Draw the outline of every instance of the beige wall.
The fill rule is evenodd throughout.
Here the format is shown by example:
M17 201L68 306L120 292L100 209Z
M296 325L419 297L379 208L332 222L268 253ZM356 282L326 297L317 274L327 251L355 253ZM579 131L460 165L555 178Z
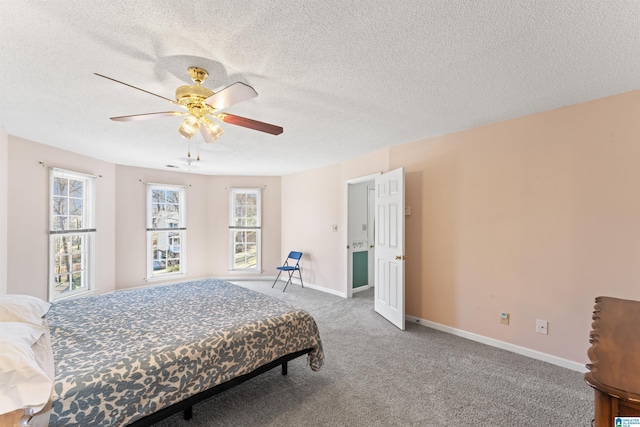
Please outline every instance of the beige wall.
M146 183L181 185L186 186L186 208L187 236L186 240L187 270L187 279L208 276L208 270L206 261L209 256L207 241L208 222L206 217L207 209L207 177L192 174L123 166L117 165L116 170L116 192L117 196L115 217L116 237L116 247L115 254L116 260L115 285L117 289L149 285L146 281L147 270L146 229Z
M640 300L640 166L640 95L638 91L436 138L400 145L352 162L283 177L283 194L298 190L297 204L283 196L283 219L288 218L297 232L283 232L283 249L303 247L316 259L330 260L332 269L307 273L317 286L337 291L346 289L344 242L326 226L334 220L342 225L344 180L357 176L404 166L406 175L406 204L413 208L406 221L406 310L409 315L579 363L585 363L594 297L602 295ZM549 321L549 335L535 334L535 319ZM509 327L498 323L501 310L512 314ZM313 207L307 217L305 206Z
M115 230L113 221L115 200L115 166L111 164L15 137L10 135L8 139L9 165L8 169L9 185L7 198L8 214L7 292L12 293L23 293L33 295L44 299L48 299L48 203L49 167L56 167L99 176L96 182L96 228L101 237L96 241L96 292L101 293L113 291L114 287L115 256Z
M146 281L146 233L145 182L187 186L186 200L187 228L187 279L215 276L231 278L257 274L230 272L228 245L229 188L262 188L262 215L263 219L262 260L263 276L274 276L275 266L280 264L280 177L245 177L207 176L124 166L117 166L116 192L117 196L116 217L116 288L120 289L148 285Z
M8 196L8 136L1 122L0 125L0 295L7 294L7 256L8 240L7 231L8 227L7 216L8 210L6 201Z
M8 161L8 191L6 196L8 211L7 255L1 259L7 264L7 292L31 294L46 299L48 290L48 167L57 167L99 176L97 180L97 202L96 227L99 235L96 248L96 281L98 294L115 290L146 285L146 207L146 182L182 185L187 186L187 279L205 277L238 277L244 274L228 272L228 189L234 187L262 188L262 212L263 216L262 257L263 276L275 276L275 266L280 265L280 214L281 204L280 177L238 177L208 176L115 165L16 137L8 136Z
M342 273L344 267L340 249L344 241L342 233L343 215L340 209L341 205L340 189L343 184L340 178L340 166L333 166L319 170L314 170L282 178L282 228L281 263L290 251L299 251L304 253L300 262L303 281L340 292L343 280ZM333 224L338 225L339 232L332 232Z
M207 195L208 205L207 221L209 225L210 256L207 261L212 275L231 278L243 276L248 274L229 272L229 250L228 246L229 236L228 222L229 214L229 188L262 188L262 276L274 277L276 273L276 267L282 264L280 257L281 247L281 177L239 176L210 176Z
M640 95L640 91L526 117L391 149L391 167L405 166L407 177L407 204L413 205L412 216L407 219L407 312L411 315L571 360L585 363L594 297L603 295L640 300L640 264L636 261L640 250L640 143ZM535 333L536 318L549 321L549 336ZM497 322L499 311L511 312L510 326L504 326Z
M337 165L303 172L282 177L282 259L292 250L304 252L301 263L303 271L303 280L334 293L346 296L346 248L347 242L345 233L346 221L345 209L346 203L346 180L388 170L389 166L388 153L384 150L360 158ZM338 225L338 232L333 231L332 225Z

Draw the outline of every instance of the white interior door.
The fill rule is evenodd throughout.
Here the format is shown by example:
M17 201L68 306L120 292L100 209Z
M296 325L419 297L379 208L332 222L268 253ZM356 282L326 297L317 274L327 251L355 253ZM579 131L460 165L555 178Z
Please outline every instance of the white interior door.
M404 169L400 168L393 171L375 177L375 285L375 311L401 329L405 330L404 266Z

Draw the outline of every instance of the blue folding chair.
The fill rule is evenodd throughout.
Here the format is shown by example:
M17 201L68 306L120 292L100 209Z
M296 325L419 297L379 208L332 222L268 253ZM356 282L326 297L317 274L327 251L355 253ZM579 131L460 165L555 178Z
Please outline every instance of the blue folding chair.
M276 267L279 272L277 277L272 286L272 289L278 280L283 271L287 272L289 276L286 284L283 290L283 293L290 282L291 283L292 278L295 271L298 271L302 287L304 287L301 274L299 263L302 256L302 252L291 251L287 258L282 266ZM290 264L289 260L293 260ZM292 262L295 261L295 264Z

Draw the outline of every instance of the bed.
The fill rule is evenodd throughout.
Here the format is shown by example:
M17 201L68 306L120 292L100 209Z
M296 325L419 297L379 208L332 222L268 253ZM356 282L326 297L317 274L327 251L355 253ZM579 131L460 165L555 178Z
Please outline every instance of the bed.
M46 316L50 331L55 369L49 425L101 425L106 426L149 425L183 409L188 419L193 404L216 393L279 365L286 375L286 361L305 355L312 370L320 370L324 357L317 325L309 313L268 296L224 281L210 279L120 292L53 303Z

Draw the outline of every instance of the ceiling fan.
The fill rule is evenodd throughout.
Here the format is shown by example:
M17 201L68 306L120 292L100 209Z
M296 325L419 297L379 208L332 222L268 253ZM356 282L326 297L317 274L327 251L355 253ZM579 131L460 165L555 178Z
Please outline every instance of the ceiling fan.
M147 113L134 115L111 117L110 119L116 121L130 121L172 116L186 116L177 131L184 137L190 139L199 131L205 142L212 143L224 133L222 129L215 120L279 136L283 131L282 127L227 113L222 111L230 106L257 96L257 92L250 86L240 82L234 83L216 92L200 85L208 78L208 71L198 67L188 67L188 72L195 85L180 86L176 90L176 99L174 100L165 97L100 74L94 73L96 75L116 82L166 100L175 105L184 109L186 111L171 111Z

